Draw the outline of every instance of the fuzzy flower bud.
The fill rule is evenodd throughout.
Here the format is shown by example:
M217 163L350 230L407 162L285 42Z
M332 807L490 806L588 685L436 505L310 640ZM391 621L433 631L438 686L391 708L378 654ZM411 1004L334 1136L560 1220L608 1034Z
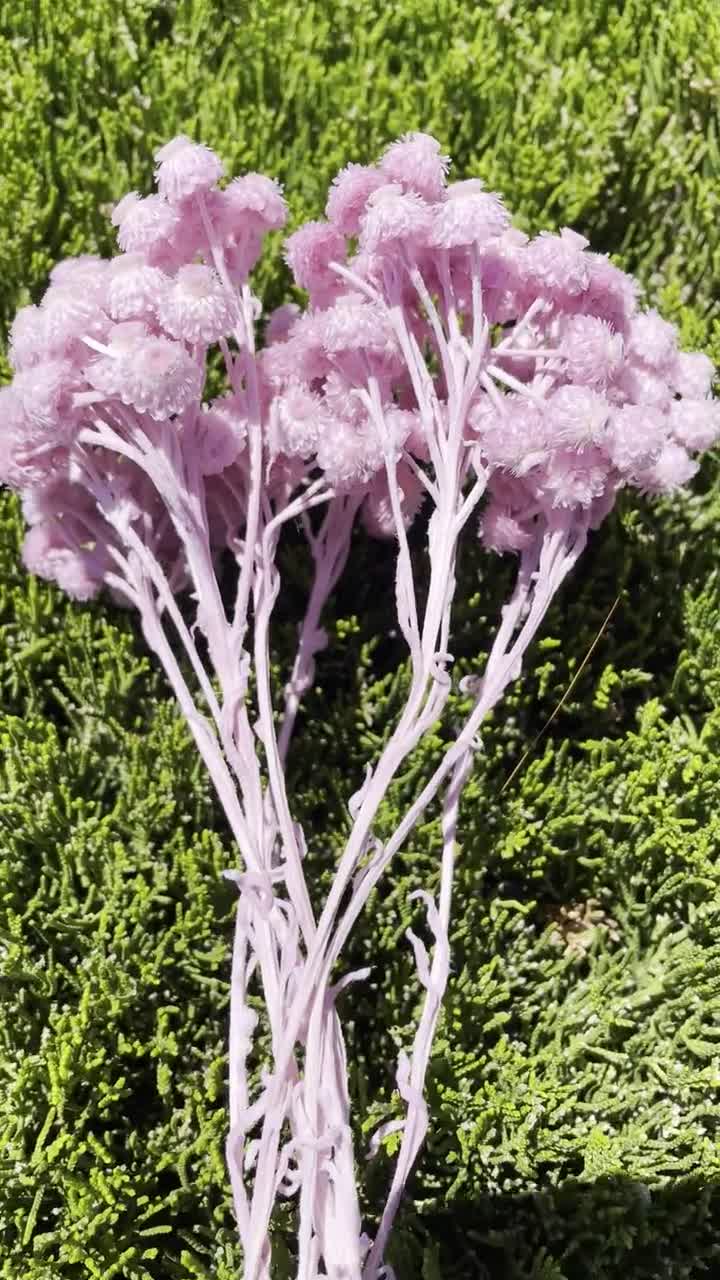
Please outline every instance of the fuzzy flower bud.
M655 310L650 310L634 317L630 326L628 342L629 353L635 356L652 370L660 370L668 366L676 354L677 348L676 344L677 332L675 326L663 320Z
M636 483L641 491L651 494L671 493L687 484L698 471L698 463L691 459L685 449L673 441L668 441L664 445L654 463L636 476Z
M673 389L682 396L687 396L693 399L701 399L710 395L715 372L714 364L705 354L697 352L678 353L672 366L671 379Z
M170 282L168 277L159 269L148 264L142 254L131 253L118 256L110 265L107 288L107 306L110 316L117 322L154 316Z
M147 252L165 245L171 240L179 221L179 215L161 196L155 194L142 198L136 193L129 193L115 207L111 216L111 220L118 230L118 242L122 250L128 252Z
M450 160L448 156L441 154L440 145L432 136L419 132L410 132L388 147L380 162L380 168L387 182L399 184L405 191L413 192L431 202L442 199Z
M355 236L359 233L361 220L371 195L381 187L387 185L388 176L375 167L349 163L334 179L329 193L325 211L326 217L345 236Z
M148 412L155 420L163 420L179 413L200 395L203 378L202 370L190 357L182 344L163 337L152 336L141 324L116 325L111 333L108 353L91 362L85 373L90 385L142 413Z
M371 254L392 252L402 247L411 252L416 248L424 248L428 243L432 234L433 222L431 208L414 192L405 193L398 184L380 187L369 199L366 211L361 220L360 242L362 249Z
M330 269L330 262L337 261L343 264L346 254L346 246L344 236L330 222L312 221L302 226L285 241L285 258L299 287L306 289L311 295L319 293L336 292L344 286L337 274Z
M198 264L189 264L180 268L175 278L160 297L157 313L162 327L173 337L191 344L211 344L228 335L238 323L239 317L236 299L230 295L215 272L208 267Z
M483 244L502 235L510 223L510 216L499 195L482 190L482 183L476 179L452 184L448 187L446 200L436 208L431 238L432 244L440 248L450 249L471 244Z
M192 196L210 191L224 174L224 166L215 152L203 145L194 143L184 135L180 135L155 152L156 167L155 174L159 194L171 203L178 203Z
M565 327L560 349L566 361L568 375L575 383L598 387L606 385L617 371L623 357L623 341L621 335L615 332L607 322L594 316L576 315L570 317Z
M551 295L578 295L587 289L590 279L588 265L583 252L588 243L584 237L567 228L563 228L559 235L542 232L527 246L526 256L527 268L533 281L537 282L538 287Z

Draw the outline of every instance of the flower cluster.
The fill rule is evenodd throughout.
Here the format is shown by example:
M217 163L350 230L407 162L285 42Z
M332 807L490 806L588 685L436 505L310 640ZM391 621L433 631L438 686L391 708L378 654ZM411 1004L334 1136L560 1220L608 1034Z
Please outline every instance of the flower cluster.
M639 305L635 282L570 229L529 238L515 228L501 199L476 179L448 183L449 161L433 138L414 132L393 143L376 165L351 164L336 175L322 220L307 222L286 239L284 255L307 305L285 304L267 318L264 349L256 353L254 332L262 310L248 283L266 233L283 227L287 211L279 184L256 173L225 182L222 163L210 149L179 136L158 151L155 194L126 194L112 213L120 251L110 262L88 254L56 266L41 304L20 310L11 329L12 384L0 390L0 479L23 495L26 567L84 601L104 587L137 609L215 786L242 860L232 976L228 1164L247 1280L270 1276L270 1221L275 1197L299 1191L298 1276L374 1280L392 1275L382 1256L394 1216L427 1126L423 1083L449 969L449 918L458 809L483 721L515 677L554 597L623 486L650 494L669 493L693 477L697 455L720 438L720 410L711 395L713 368L706 356L680 352L674 327ZM349 804L351 831L317 921L305 877L305 838L291 811L283 769L300 700L313 681L314 656L328 642L320 624L324 604L343 570L357 516L369 533L397 541L396 618L409 649L410 677L406 706ZM343 1039L335 1004L334 969L350 931L383 872L437 796L443 805L439 899L421 891L434 953L409 933L425 998L411 1054L401 1054L396 1081L406 1109L393 1184L373 1243L361 1230ZM477 518L485 548L518 555L518 573L480 677L467 681L472 708L396 829L376 835L382 799L422 739L442 720L452 685L450 646L457 557L462 533ZM274 713L268 630L280 583L276 553L282 526L293 520L304 530L312 560L312 583L279 718ZM251 981L263 986L273 1062L256 1065L260 1089L252 1098L247 1065L257 1017L247 998ZM407 529L424 504L427 516L426 589L417 592ZM228 616L216 562L223 551L237 561L235 601ZM209 358L224 364L227 387L207 404L204 391ZM168 632L183 649L191 683L178 663ZM182 591L195 618L191 626L176 601Z
M533 526L554 510L587 511L591 526L603 519L618 490L626 484L655 495L685 484L697 470L693 455L709 447L720 435L720 410L710 396L713 368L706 355L679 352L676 331L653 310L639 310L635 282L570 229L529 239L513 228L501 199L476 180L446 183L447 161L434 139L416 133L392 145L377 166L350 165L335 178L327 203L327 221L309 223L288 239L286 253L298 284L309 292L310 307L290 327L286 339L265 352L264 367L285 418L284 406L312 396L312 427L297 433L294 419L280 437L288 452L314 453L334 484L379 484L386 447L422 466L430 456L430 437L447 406L449 385L440 377L434 419L422 418L407 349L443 354L431 319L466 343L479 320L486 331L470 397L464 409L466 443L489 478L481 534L489 549L519 552L532 536ZM376 382L381 411L371 415L356 395L370 376ZM403 476L409 513L416 509L417 482L408 468ZM404 333L391 320L401 314Z
M146 524L159 502L142 469L133 464L131 447L142 440L157 443L169 423L181 442L186 464L211 477L235 465L235 480L242 489L241 455L246 443L246 413L243 394L223 396L211 406L202 404L208 346L226 341L241 349L247 344L240 293L259 254L264 234L285 224L286 206L279 185L260 174L248 174L219 189L222 166L215 153L181 136L157 152L157 195L127 194L112 212L121 252L109 262L89 254L57 265L40 305L24 307L17 315L10 332L10 358L15 374L11 385L0 389L0 480L26 495L26 509L33 528L26 550L27 567L56 581L78 599L96 594L111 563L99 544L115 540L111 528L87 510L86 471L91 435L119 433L127 452L103 464L105 483L123 496L125 513ZM181 546L166 533L161 541L170 564L181 552ZM213 513L212 527L225 534L222 506ZM234 537L241 520L241 512L230 523ZM127 499L130 488L136 490L132 506Z

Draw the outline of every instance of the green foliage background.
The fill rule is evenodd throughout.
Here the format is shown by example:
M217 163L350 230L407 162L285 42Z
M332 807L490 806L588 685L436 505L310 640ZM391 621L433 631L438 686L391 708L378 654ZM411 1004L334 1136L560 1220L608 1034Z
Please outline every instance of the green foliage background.
M525 673L489 729L465 803L453 939L454 973L429 1084L434 1126L393 1246L398 1280L592 1280L720 1276L720 817L720 581L717 564L720 475L710 459L690 500L620 510L597 537L552 614ZM690 344L718 356L720 10L714 1L353 0L257 3L15 0L0 6L0 97L4 148L0 184L0 309L5 326L19 304L37 296L58 256L110 246L106 209L129 187L148 187L154 147L182 128L218 148L232 171L256 167L284 180L294 219L321 214L327 182L343 162L373 158L392 137L412 127L434 131L454 157L456 177L477 174L503 193L527 230L570 223L634 271ZM241 1274L223 1165L225 1032L232 894L220 875L234 854L187 735L130 617L102 605L78 608L19 569L20 522L13 498L0 495L0 1169L0 1277L4 1280L231 1280ZM346 823L346 803L400 703L406 674L380 605L391 584L391 559L358 539L347 578L329 614L332 642L303 716L292 767L294 791L322 883ZM429 822L404 853L354 942L351 964L373 958L371 983L345 1000L357 1114L374 1124L396 1112L392 1067L417 1007L418 991L405 939L412 888L434 883L438 835ZM468 549L454 647L461 670L479 662L512 570ZM288 547L276 661L282 675L305 566ZM502 786L565 692L619 593L620 601L589 663L516 778ZM388 799L388 821L442 746L430 741ZM391 1171L385 1154L367 1172L367 1213L376 1211ZM271 304L288 292L277 262L264 264L259 287ZM278 1280L291 1271L278 1230Z

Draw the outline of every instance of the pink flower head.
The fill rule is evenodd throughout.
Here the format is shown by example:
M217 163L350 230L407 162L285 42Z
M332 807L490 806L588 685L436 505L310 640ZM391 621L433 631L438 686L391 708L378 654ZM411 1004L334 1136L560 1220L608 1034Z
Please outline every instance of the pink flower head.
M659 408L666 408L671 401L672 391L666 377L660 370L652 370L637 359L633 358L627 360L620 368L615 380L615 387L627 400L638 404L655 406Z
M103 338L109 327L108 318L102 310L92 292L86 292L76 284L54 283L47 291L41 304L45 336L48 354L59 356L70 353L73 346L85 335Z
M309 458L316 448L319 434L326 425L327 415L324 411L321 397L300 383L292 382L283 393L275 398L271 406L273 441L273 452L305 458Z
M685 449L673 441L667 441L652 465L639 473L634 483L645 493L654 494L670 493L687 484L698 471L698 463L691 459Z
M448 187L446 199L435 210L431 242L438 247L449 249L474 244L482 245L501 236L510 225L510 216L498 194L484 191L480 180L469 180L452 184Z
M169 277L161 270L148 264L141 253L120 254L110 264L107 288L107 306L109 314L117 322L154 316L170 282Z
M479 249L483 295L483 308L490 323L506 323L516 320L530 304L538 302L537 291L526 287L525 277L527 236L516 228L510 227L498 238L485 242ZM470 306L469 277L466 287L467 300ZM549 310L551 304L544 301L543 306Z
M301 313L298 305L294 303L286 303L274 309L269 315L265 333L266 340L268 344L286 340L293 325Z
M381 187L387 185L388 177L376 167L357 164L350 164L337 174L332 183L329 193L325 211L326 217L344 236L358 236L361 220L371 195Z
M315 314L304 312L292 326L285 341L274 342L260 353L260 361L263 375L272 387L282 387L289 381L299 379L309 383L325 376L330 370L330 363L322 347Z
M592 314L605 321L618 331L622 332L636 309L639 289L635 280L616 266L604 255L593 253L585 253L585 260L589 277L587 289L577 301L580 309L586 314Z
M58 430L58 421L43 424L33 423L25 410L21 385L19 390L14 383L0 388L0 483L20 492L43 484L66 471L68 459L67 442L70 432Z
M224 174L224 167L216 153L204 145L195 143L184 135L179 135L155 152L156 167L155 175L159 194L174 205L190 197L210 191Z
M92 296L99 305L104 305L105 285L109 267L109 263L97 255L85 254L59 261L50 271L51 286L56 285L67 286L82 292L88 297Z
M392 360L397 354L397 345L394 333L385 310L376 304L364 301L359 295L346 295L330 308L318 314L315 327L317 335L325 351L333 356L352 351L361 351L367 356Z
M122 251L147 253L168 246L176 231L180 215L159 195L155 194L142 198L136 193L129 193L115 206L110 220L118 229L118 242Z
M635 356L652 370L663 370L670 365L677 353L677 331L675 326L663 320L655 309L633 316L630 326L628 341L628 347L630 354Z
M348 490L359 484L367 484L371 476L383 466L383 452L375 432L367 421L358 427L341 419L327 418L317 442L317 461L328 482L339 490Z
M367 412L357 392L357 388L352 379L341 372L333 369L324 380L322 398L325 407L331 417L340 418L352 423L359 424L367 418Z
M720 402L711 400L685 398L671 402L668 413L668 421L671 434L674 440L690 451L703 451L713 446L720 437Z
M431 202L441 199L445 188L446 177L450 162L449 156L442 155L439 142L430 135L420 132L409 132L387 148L380 162L380 168L387 182L399 184L405 191L412 192Z
M54 359L45 361L29 369L18 372L13 380L12 388L26 418L29 432L34 438L51 433L53 439L66 441L74 430L76 419L72 406L72 398L78 386L78 376L73 366L66 361Z
M385 405L384 412L385 428L397 454L404 446L413 452L419 452L419 456L423 456L425 452L425 443L420 415L416 411L398 408L393 404Z
M678 353L673 363L670 378L674 390L682 396L687 396L693 399L701 399L710 395L715 372L715 368L708 356L698 352Z
M570 449L554 451L539 474L534 473L528 478L539 501L550 504L551 508L590 508L596 500L602 496L608 480L609 466L606 456L596 447L578 450Z
M623 341L621 335L615 332L607 322L594 316L584 315L573 315L565 323L560 350L565 359L568 375L574 383L598 387L603 387L613 378L623 358Z
M102 547L98 547L93 544L73 547L67 545L58 521L39 523L28 530L23 545L22 558L28 572L55 583L72 598L82 602L91 599L99 592L108 564L108 558Z
M93 361L86 370L86 376L91 385L109 397L118 398L141 413L148 412L155 420L163 420L179 413L200 396L203 380L203 370L189 355L182 344L163 337L152 336L142 325L128 323L115 326L110 336L109 353Z
M519 553L531 544L533 536L529 520L523 521L517 512L497 500L492 499L484 511L480 524L480 533L483 544L489 550L499 553Z
M371 196L361 222L360 244L362 249L370 253L391 253L401 248L410 253L427 247L432 233L433 222L431 208L415 192L404 192L398 184L380 187Z
M584 252L588 242L585 238L568 228L563 228L559 235L542 232L528 244L526 254L527 269L531 279L541 290L560 300L563 295L573 296L582 294L588 287L590 277L588 265Z
M222 193L222 228L225 234L237 237L249 229L260 234L273 230L279 230L286 224L288 212L281 185L276 181L260 173L250 172L231 181Z
M490 465L505 468L519 475L525 475L529 470L546 462L548 449L547 425L542 411L539 406L519 396L511 395L504 397L502 409L492 407L482 399L471 413L470 419L480 438L483 453Z
M163 328L173 337L191 344L211 344L232 332L239 320L236 298L230 295L215 272L208 267L198 264L188 264L180 268L175 278L160 297L157 314Z
M346 247L344 236L330 222L310 221L302 226L285 241L285 258L299 287L306 289L313 300L316 295L333 296L346 287L339 276L329 267L332 262L345 263Z
M601 442L604 436L611 406L603 397L591 389L580 385L566 384L558 388L548 399L546 413L552 440L563 446L577 448Z
M235 462L245 446L248 426L244 406L238 396L232 394L216 398L209 406L205 405L183 429L183 439L188 441L188 447L192 449L202 474L207 476L220 474Z
M366 531L376 538L397 538L397 533L386 473L383 469L374 474L369 483L367 495L362 505L361 518ZM400 503L403 526L408 529L423 504L426 492L421 482L407 463L400 460L397 466L396 474L400 492Z
M9 358L11 366L17 371L31 367L41 361L46 353L46 340L44 315L40 308L34 305L22 307L16 314L9 331Z
M628 404L613 411L610 416L604 447L612 464L628 479L632 479L636 473L649 467L655 462L667 438L667 420L657 408Z

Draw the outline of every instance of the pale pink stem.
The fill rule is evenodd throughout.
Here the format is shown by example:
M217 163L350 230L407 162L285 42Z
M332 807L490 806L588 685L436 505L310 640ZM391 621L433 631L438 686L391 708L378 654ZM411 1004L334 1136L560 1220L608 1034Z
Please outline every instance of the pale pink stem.
M322 611L344 568L349 552L353 524L360 498L344 494L331 500L320 530L317 535L310 535L310 545L314 567L312 587L300 631L297 651L290 677L284 691L284 710L278 742L280 762L284 766L302 697L312 685L315 655L323 645L325 638L319 627Z

